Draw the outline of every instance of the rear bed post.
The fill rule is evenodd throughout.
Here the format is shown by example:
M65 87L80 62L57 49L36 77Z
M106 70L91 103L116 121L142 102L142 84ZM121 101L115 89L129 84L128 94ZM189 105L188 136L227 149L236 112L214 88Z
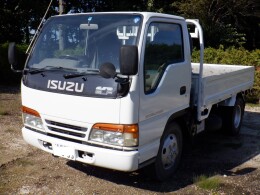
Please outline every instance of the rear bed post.
M202 85L203 69L204 51L204 45L203 32L201 26L197 20L192 19L188 19L186 20L187 24L191 24L195 25L195 32L190 34L192 38L199 38L200 48L200 64L199 73L199 77L198 82L199 80L198 89L197 108L197 121L201 121L202 120L201 118L202 106L202 91L201 93Z

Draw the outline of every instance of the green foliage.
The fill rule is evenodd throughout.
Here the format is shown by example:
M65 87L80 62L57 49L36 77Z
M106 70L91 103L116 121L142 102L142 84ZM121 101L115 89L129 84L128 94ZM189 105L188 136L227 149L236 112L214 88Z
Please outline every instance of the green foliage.
M160 13L165 13L172 14L176 13L176 9L177 10L169 1L161 0L147 0L146 5L145 11L144 9L143 11L157 12ZM141 2L140 0L139 2Z
M216 0L172 0L168 1L162 0L145 0L141 1L135 0L105 0L101 1L97 0L63 0L64 4L63 13L78 13L113 11L148 11L171 14L180 15L186 18L195 18L199 20L203 27L206 46L217 47L221 44L225 45L226 47L231 46L239 47L243 45L250 49L259 48L259 16L257 13L257 0L238 0L234 1ZM43 16L50 2L49 0L0 0L0 43L4 43L10 41L14 41L18 43L29 43ZM58 15L59 1L57 0L52 2L46 19L52 15Z
M239 47L245 44L248 41L245 39L254 39L258 40L254 34L254 33L258 34L258 30L254 27L259 23L259 18L252 13L257 0L238 0L234 1L218 0L176 0L171 5L177 9L177 13L187 18L195 18L199 20L203 28L205 42L207 47L217 47L221 44L225 45L226 47L233 46Z
M226 49L222 45L217 49L215 49L210 47L205 49L204 52L204 62L206 63L219 64L226 64L254 66L255 68L255 82L252 90L250 95L249 93L247 96L247 100L250 102L254 103L258 103L260 98L260 49L255 50L251 51L246 50L243 48L236 49L235 47L230 47ZM192 56L192 61L195 62L199 62L199 56L200 58L199 50L194 49Z
M13 41L17 43L29 43L31 35L30 29L36 29L40 22L50 1L48 0L28 0L24 1L18 0L0 0L0 43L10 42Z
M213 177L210 178L204 175L201 175L194 178L194 183L201 188L207 190L215 190L220 187L221 182L219 178Z
M233 46L242 47L246 42L246 34L244 33L239 33L237 29L238 28L233 27L231 24L227 24L226 26L225 24L226 35L224 37L224 41L226 46Z
M217 49L215 49L210 47L205 49L204 52L204 63L225 64L245 65L259 67L260 69L260 49L255 50L251 51L246 50L242 47L237 49L234 47L230 47L226 49L225 49L223 45L219 45L221 46ZM194 49L193 52L192 57L192 61L197 62L199 62L199 50Z
M4 109L0 107L0 116L9 115L9 112Z

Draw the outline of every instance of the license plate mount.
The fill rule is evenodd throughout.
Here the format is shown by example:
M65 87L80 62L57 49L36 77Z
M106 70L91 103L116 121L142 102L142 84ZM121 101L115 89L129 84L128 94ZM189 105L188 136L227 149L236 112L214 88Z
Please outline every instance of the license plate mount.
M56 143L54 144L53 145L53 154L57 156L65 158L71 160L75 160L76 156L75 154L75 150L71 147L61 144Z

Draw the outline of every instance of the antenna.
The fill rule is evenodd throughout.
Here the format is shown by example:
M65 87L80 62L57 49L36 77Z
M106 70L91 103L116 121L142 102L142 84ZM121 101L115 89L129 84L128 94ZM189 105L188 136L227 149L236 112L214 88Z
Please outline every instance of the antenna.
M62 15L63 11L63 0L59 0L59 15Z
M26 53L27 55L29 51L37 35L38 34L42 24L43 24L43 20L44 21L46 16L53 1L54 0L51 0L43 17L34 35L26 51Z

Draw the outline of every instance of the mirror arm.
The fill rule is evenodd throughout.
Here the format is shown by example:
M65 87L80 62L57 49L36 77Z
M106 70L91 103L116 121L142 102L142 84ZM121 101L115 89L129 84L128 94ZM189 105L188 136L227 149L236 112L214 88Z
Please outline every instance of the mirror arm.
M130 87L129 76L127 78L123 78L117 77L116 78L115 82L119 83L118 89L119 95L123 97L127 95L129 91Z
M24 71L22 70L18 70L14 69L12 63L11 66L11 70L16 73L22 73Z
M119 83L123 85L129 83L129 75L127 78L123 78L116 76L115 75L116 79L115 82Z

